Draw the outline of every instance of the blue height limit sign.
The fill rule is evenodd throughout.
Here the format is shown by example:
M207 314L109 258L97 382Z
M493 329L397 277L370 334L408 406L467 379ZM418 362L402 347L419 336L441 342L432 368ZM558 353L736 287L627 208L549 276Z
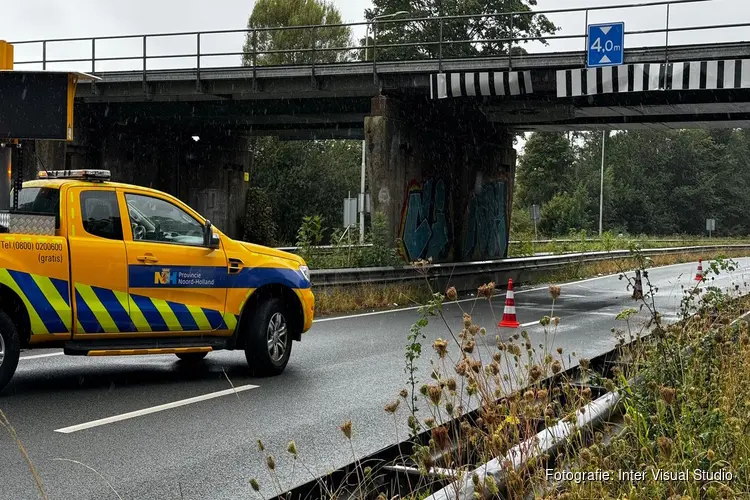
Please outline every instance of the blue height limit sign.
M588 49L587 66L591 68L609 66L621 65L624 61L624 39L625 31L623 22L617 23L596 24L588 26Z

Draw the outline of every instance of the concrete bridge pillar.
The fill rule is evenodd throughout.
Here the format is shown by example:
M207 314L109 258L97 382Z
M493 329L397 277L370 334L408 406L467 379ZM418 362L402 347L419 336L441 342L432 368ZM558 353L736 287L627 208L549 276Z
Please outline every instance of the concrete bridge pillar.
M172 194L192 207L229 236L234 238L241 237L242 233L247 185L244 181L244 172L248 171L251 156L249 139L224 130L200 132L199 141L194 141L192 134L178 127L113 127L102 134L98 168L111 170L113 180L152 188ZM91 165L96 155L85 148L76 159L82 165Z
M431 259L435 262L465 261L506 257L509 235L513 182L515 171L516 155L512 144L513 136L505 131L496 129L480 114L469 115L460 108L432 102L401 101L385 96L376 96L372 102L372 113L364 121L370 186L375 210L386 214L400 251L406 260Z
M50 170L61 170L66 169L66 153L67 143L64 141L34 140L36 141L25 141L23 146L25 149L24 153L25 159L24 161L26 169L31 169L24 172L24 179L32 179L36 177L36 172L43 169Z

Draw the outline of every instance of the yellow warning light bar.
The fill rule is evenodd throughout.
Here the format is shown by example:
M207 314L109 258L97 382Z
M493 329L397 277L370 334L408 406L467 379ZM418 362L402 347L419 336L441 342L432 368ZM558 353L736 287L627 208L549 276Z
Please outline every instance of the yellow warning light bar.
M104 181L111 179L111 171L107 170L83 169L79 169L77 170L64 170L42 171L38 172L37 177L39 179L69 179L92 180Z

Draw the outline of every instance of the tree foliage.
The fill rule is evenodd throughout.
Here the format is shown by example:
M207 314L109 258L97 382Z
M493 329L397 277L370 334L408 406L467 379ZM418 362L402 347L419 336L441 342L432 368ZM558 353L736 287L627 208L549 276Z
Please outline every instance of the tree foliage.
M526 144L524 154L520 159L517 177L518 181L515 194L516 198L521 205L527 207L533 204L543 204L549 202L558 192L562 192L569 187L568 181L571 174L567 171L574 166L574 152L570 142L563 133L538 133L532 135Z
M250 67L253 63L253 53L257 54L255 61L257 65L310 64L313 60L313 53L311 49L315 47L314 59L316 63L329 63L347 60L351 56L345 51L327 49L347 47L351 45L351 30L347 26L335 26L343 23L340 13L331 3L316 0L257 0L247 25L252 30L247 34L244 46L243 64ZM264 28L290 27L305 26L298 29L269 30ZM327 27L311 28L311 26L323 26Z
M537 0L373 0L373 8L365 11L366 18L371 21L381 15L405 11L409 13L401 18L426 19L422 21L400 22L395 19L378 20L376 27L376 40L378 45L402 43L418 43L414 46L377 49L377 59L388 60L435 58L439 56L439 41L441 37L440 16L460 16L486 13L531 12L531 7L537 4ZM442 40L446 42L443 47L442 56L451 58L507 54L509 43L504 41L476 42L480 40L492 40L516 38L539 39L556 31L556 27L545 15L514 15L511 29L510 17L488 15L458 19L446 19L442 21ZM514 42L514 49L519 49L519 42ZM472 43L456 43L469 40ZM373 46L372 38L367 45Z
M278 229L277 236L281 243L294 243L300 226L305 216L320 215L328 225L335 227L343 225L342 214L343 199L359 191L361 152L361 141L281 141L271 136L257 139L251 183L261 188L268 194Z
M750 130L686 130L665 132L630 131L612 134L606 139L605 160L603 225L605 230L635 234L669 235L674 234L705 234L705 219L716 218L718 235L750 235L750 218L746 217L750 203ZM532 202L542 204L540 230L549 235L564 234L571 230L598 231L602 133L580 133L569 139L563 134L532 134L527 143L525 153L517 166L516 209L527 209Z
M275 137L258 137L253 140L254 159L251 174L251 188L248 197L245 237L250 241L261 243L293 244L305 216L320 215L330 226L340 224L343 198L350 192L359 192L360 143L355 141L294 141L284 142ZM349 56L344 52L323 49L351 46L351 35L349 27L335 26L342 23L340 12L330 3L318 0L257 0L248 22L248 28L252 30L245 38L243 64L249 65L310 64L314 55L308 49L315 45L315 63L343 61ZM300 29L266 30L261 28L304 26ZM316 25L327 27L309 28Z
M244 240L250 242L267 246L272 246L276 244L276 236L277 228L273 212L273 208L270 200L265 190L258 187L251 187L247 193L245 209L244 226Z

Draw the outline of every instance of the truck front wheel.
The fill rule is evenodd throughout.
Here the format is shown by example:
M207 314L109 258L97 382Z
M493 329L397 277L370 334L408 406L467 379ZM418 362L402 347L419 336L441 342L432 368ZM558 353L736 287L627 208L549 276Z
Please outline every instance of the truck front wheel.
M0 391L9 383L15 372L19 361L20 353L20 341L17 330L14 324L5 312L0 311Z
M249 324L245 355L253 375L266 376L273 376L281 374L288 363L292 347L292 333L289 329L290 325L288 315L281 299L274 298L263 301L259 304Z

